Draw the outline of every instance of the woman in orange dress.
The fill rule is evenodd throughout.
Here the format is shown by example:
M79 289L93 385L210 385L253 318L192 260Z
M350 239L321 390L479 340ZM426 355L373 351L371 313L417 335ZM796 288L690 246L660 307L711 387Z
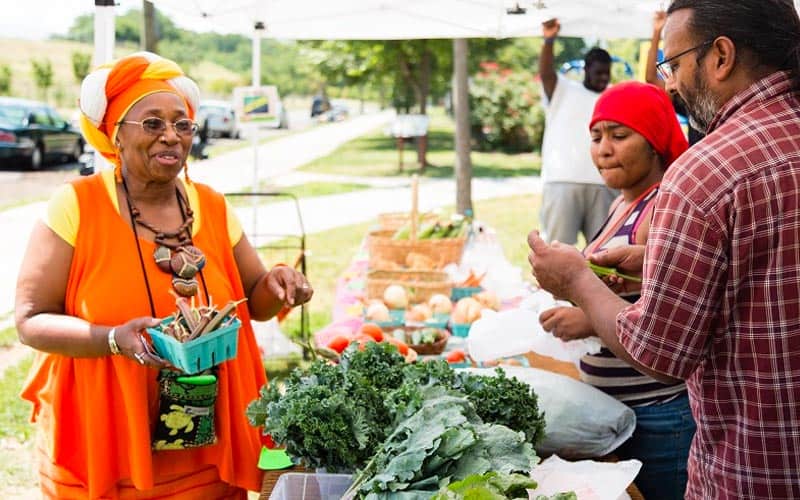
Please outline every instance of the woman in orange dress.
M87 141L116 167L62 186L52 197L46 217L34 227L19 275L16 302L16 323L21 341L38 351L22 396L33 403L32 419L38 424L37 450L40 456L40 485L45 498L247 498L247 490L260 490L261 475L256 466L260 447L258 430L248 424L244 411L266 379L249 320L270 318L283 308L308 302L313 291L303 275L282 265L267 272L223 196L206 186L178 176L184 170L196 127L192 120L199 100L199 89L173 62L150 53L137 53L88 74L81 88L81 128ZM171 450L156 441L155 428L169 418L160 407L160 383L170 366L150 350L145 330L176 311L176 293L200 304L224 305L232 300L249 299L235 310L241 320L236 357L215 367L216 400L212 405L211 441L204 445L184 446L176 439Z

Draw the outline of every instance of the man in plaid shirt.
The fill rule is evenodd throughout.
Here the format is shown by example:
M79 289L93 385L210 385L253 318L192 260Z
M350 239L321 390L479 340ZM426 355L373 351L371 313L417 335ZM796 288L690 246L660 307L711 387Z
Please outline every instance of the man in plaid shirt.
M548 246L534 230L529 236L533 273L544 288L581 306L608 348L643 372L662 380L686 379L697 429L690 456L686 499L741 499L800 498L800 92L800 20L791 0L674 0L669 8L665 31L665 59L659 67L668 91L680 94L687 106L694 126L709 134L672 164L663 179L645 252L641 300L630 306L593 275L576 249L557 243ZM641 253L614 249L615 255L596 256L595 262L616 265L621 272L642 269Z

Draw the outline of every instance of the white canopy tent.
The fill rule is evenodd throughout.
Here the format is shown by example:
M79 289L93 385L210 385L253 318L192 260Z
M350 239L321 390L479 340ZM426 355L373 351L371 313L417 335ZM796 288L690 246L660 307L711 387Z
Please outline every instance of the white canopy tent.
M562 22L562 35L599 39L622 38L649 38L653 11L666 6L665 0L529 0L525 1L503 0L175 0L152 0L162 12L171 16L174 21L200 30L249 34L257 21L265 24L264 37L280 39L407 39L430 38L503 38L541 35L540 22L557 16ZM520 7L525 13L510 15L507 10Z
M561 35L593 39L650 38L652 14L669 3L665 0L334 0L150 0L179 26L197 31L210 31L245 34L253 37L253 86L260 85L260 38L297 40L415 39L428 38L454 39L456 70L454 84L456 124L456 161L457 207L471 206L468 113L467 105L466 44L464 38L507 38L525 36L541 36L541 22L557 16L562 24ZM107 62L108 44L113 45L113 17L100 14L113 8L113 0L95 0L97 15L95 19L96 63Z

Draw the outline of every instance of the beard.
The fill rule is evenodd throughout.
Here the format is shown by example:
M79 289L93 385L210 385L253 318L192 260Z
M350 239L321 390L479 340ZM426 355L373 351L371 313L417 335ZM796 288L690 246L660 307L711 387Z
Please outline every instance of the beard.
M700 70L696 68L693 88L685 90L685 95L681 96L687 111L690 126L694 129L705 133L709 125L720 108L714 95L710 92L705 78Z

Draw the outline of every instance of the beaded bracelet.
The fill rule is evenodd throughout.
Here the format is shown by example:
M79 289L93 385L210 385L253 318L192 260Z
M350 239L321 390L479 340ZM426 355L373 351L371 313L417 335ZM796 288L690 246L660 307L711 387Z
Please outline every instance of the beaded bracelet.
M107 339L110 351L112 355L118 355L122 353L115 339L116 328L113 327L109 330Z

